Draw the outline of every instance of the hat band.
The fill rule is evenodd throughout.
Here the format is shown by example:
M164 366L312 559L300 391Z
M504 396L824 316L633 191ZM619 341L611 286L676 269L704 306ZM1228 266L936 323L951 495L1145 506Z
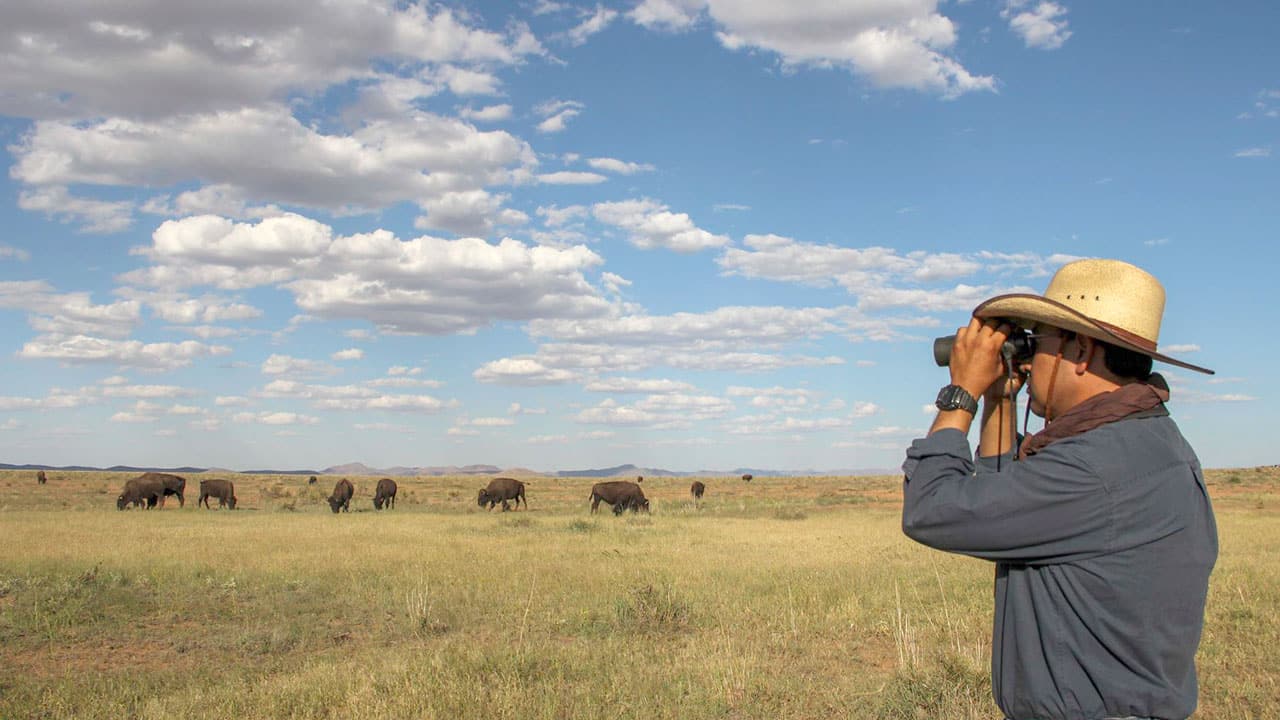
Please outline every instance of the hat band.
M1124 329L1106 322L1090 318L1090 320L1118 338L1133 345L1144 352L1157 353L1157 347L1156 343L1146 338Z

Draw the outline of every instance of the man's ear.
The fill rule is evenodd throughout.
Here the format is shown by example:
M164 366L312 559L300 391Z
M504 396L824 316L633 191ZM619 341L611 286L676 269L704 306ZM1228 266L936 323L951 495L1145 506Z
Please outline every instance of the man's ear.
M1082 375L1086 373L1096 353L1099 349L1099 345L1094 338L1083 335L1076 335L1076 345L1077 349L1074 357L1075 371L1076 375Z

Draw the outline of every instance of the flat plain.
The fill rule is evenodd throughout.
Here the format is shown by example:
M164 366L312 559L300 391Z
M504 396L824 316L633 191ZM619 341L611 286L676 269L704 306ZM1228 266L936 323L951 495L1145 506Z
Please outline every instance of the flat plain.
M697 504L689 496L690 478L646 477L642 485L654 504L651 515L588 514L590 479L528 478L528 512L484 511L475 502L487 476L402 477L395 510L373 511L374 477L356 477L352 512L334 515L324 501L337 477L221 475L235 481L240 510L197 509L199 474L188 475L185 509L171 497L162 510L117 512L114 501L129 473L50 471L47 485L36 485L34 472L6 471L0 482L0 718L940 718L998 718L989 683L992 565L916 546L900 532L899 477L704 478L708 494ZM1280 468L1209 471L1221 543L1199 657L1201 719L1275 718L1280 708Z

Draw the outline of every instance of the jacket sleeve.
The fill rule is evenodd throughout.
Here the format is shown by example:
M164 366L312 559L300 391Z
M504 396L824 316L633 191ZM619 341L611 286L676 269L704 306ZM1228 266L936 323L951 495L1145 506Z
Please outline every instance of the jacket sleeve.
M956 429L945 429L912 443L904 467L903 531L907 536L930 547L996 561L1047 564L1078 559L1106 551L1111 544L1111 507L1106 486L1083 460L1080 444L1073 439L1060 440L1031 457L1014 463L1011 454L1002 455L998 472L996 457L973 459L966 436Z

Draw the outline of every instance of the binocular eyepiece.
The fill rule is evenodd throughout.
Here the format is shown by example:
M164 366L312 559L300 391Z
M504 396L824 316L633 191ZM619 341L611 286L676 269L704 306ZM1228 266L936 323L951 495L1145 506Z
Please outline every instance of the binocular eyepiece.
M1002 348L1002 354L1015 365L1021 364L1030 360L1035 351L1034 343L1029 332L1024 329L1015 327L1010 333ZM935 362L938 366L949 366L953 346L956 339L955 335L936 338L933 345L933 351Z

